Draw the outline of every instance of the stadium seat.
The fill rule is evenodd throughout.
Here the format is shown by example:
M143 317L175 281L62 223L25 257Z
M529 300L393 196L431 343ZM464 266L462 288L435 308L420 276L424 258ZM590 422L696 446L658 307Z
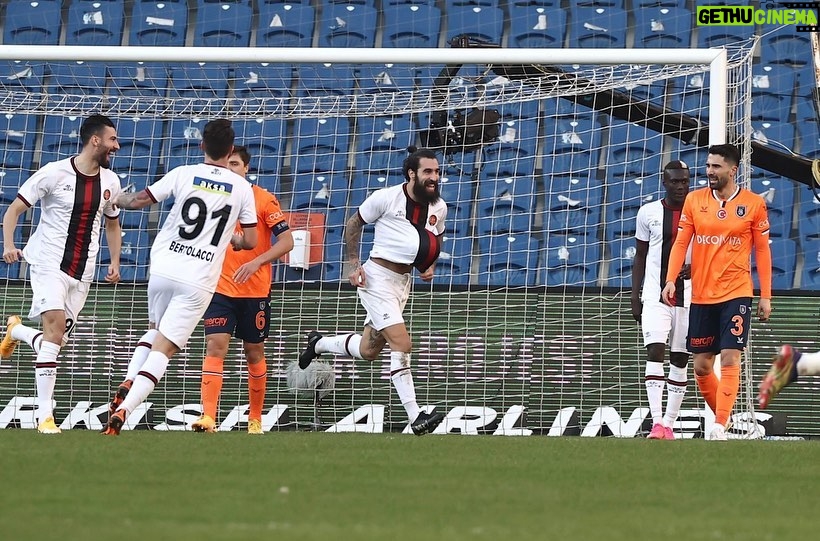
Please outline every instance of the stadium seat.
M810 32L796 32L796 25L763 24L761 28L760 38L761 56L772 62L793 65L802 65L811 64L811 55L806 53L811 51Z
M689 48L691 43L693 15L690 11L682 8L664 7L645 7L634 11L636 20L635 25L634 48L655 48L659 47L676 48Z
M378 13L374 7L365 5L345 4L338 4L325 2L322 6L322 13L320 19L318 31L319 39L317 44L321 47L374 47Z
M310 96L318 98L325 96L351 96L355 83L355 79L353 66L349 64L300 64L298 72L297 96Z
M666 83L662 81L648 84L636 85L631 85L628 87L621 87L616 90L628 94L630 99L640 102L648 102L659 106L671 108L673 103L672 98L666 91Z
M763 121L761 122L752 122L752 140L764 145L771 146L782 151L784 147L791 150L795 148L795 130L792 124L785 122L775 122Z
M116 47L121 45L124 27L124 2L119 2L92 0L75 0L69 7L65 45L98 46Z
M503 178L482 180L479 184L476 222L478 235L513 234L531 232L535 207L535 186L533 177L509 177Z
M535 5L519 5L511 4L509 8L509 32L507 42L509 48L562 48L565 42L567 30L567 15L564 10L557 8L551 8Z
M476 40L486 43L501 45L502 34L504 23L504 13L501 9L494 7L472 6L455 6L447 10L447 21L446 40L449 44L453 38L462 35L467 35Z
M132 17L130 22L129 45L140 46L172 46L181 47L185 45L188 17L188 6L183 2L179 3L171 2L144 2L134 2Z
M413 66L405 64L364 64L359 67L359 75L358 79L360 92L365 94L378 93L408 92L414 90L417 71Z
M801 239L801 246L804 258L803 267L801 277L800 289L809 290L820 290L820 239Z
M0 142L4 143L0 147L0 170L13 169L22 169L28 171L32 169L34 151L35 147L34 143L38 128L38 116L8 112L0 115Z
M226 70L222 65L206 63L177 64L171 68L170 77L171 86L169 96L176 99L187 98L202 100L210 100L227 97L229 84ZM189 101L185 99L185 109L190 110Z
M782 177L774 175L765 171L756 171L751 175L750 190L754 193L762 196L766 203L770 225L770 237L789 237L792 226L792 217L794 206L794 198L795 188L793 182Z
M251 24L253 16L253 10L251 4L237 3L204 3L200 2L197 9L197 17L193 42L193 46L224 47L250 47Z
M132 63L110 63L107 67L110 82L109 93L114 97L129 97L164 98L168 84L168 75L164 66L156 64ZM134 100L128 102L136 106L142 101Z
M674 79L670 82L670 91L672 94L672 99L670 100L671 108L676 111L681 111L688 115L697 119L698 117L703 123L708 123L709 117L709 97L710 79L708 73L696 73L687 76Z
M804 156L816 159L820 157L820 129L818 129L818 123L817 119L809 120L808 119L797 123L797 130L800 140L800 154Z
M197 118L177 119L171 121L168 133L168 146L164 155L165 167L166 171L170 171L178 166L202 163L204 158L200 146L202 139L202 131L208 120Z
M441 12L432 1L429 5L421 4L393 4L383 5L382 10L384 23L381 46L385 48L434 48L438 46L441 27Z
M553 122L546 122L544 132L545 137L544 146L544 170L557 175L580 174L589 174L598 169L601 145L601 129L596 121L580 118L573 120L558 118Z
M607 282L607 286L612 287L617 287L623 289L632 287L632 269L636 252L636 241L635 237L620 237L612 240L607 243L609 252L608 263Z
M148 118L134 116L119 119L116 123L118 140L120 147L112 160L112 169L120 176L123 186L133 185L136 191L143 189L157 178L159 171L159 162L163 143L165 136L165 122Z
M328 117L324 118L298 118L295 124L293 139L293 154L291 158L291 167L294 173L343 173L347 166L349 146L349 126L348 119L344 117Z
M415 132L413 124L408 117L361 117L357 119L355 157L355 171L366 173L402 174L402 167L404 160L407 156L407 148L415 142Z
M509 287L532 286L536 284L538 261L539 244L538 240L527 233L515 234L487 235L479 237L479 268L477 284L481 286L504 286Z
M570 37L569 41L570 47L601 48L621 48L626 47L627 13L624 9L616 8L592 7L583 7L573 6L571 14Z
M544 112L544 117L548 119L547 126L552 126L557 120L572 121L582 120L586 122L593 123L597 122L598 114L591 108L577 103L569 99L555 98L547 98L542 100L542 108ZM545 133L555 129L550 127ZM599 129L596 123L596 127Z
M530 5L547 7L552 8L556 7L560 7L562 1L558 0L513 0L507 4L509 5L520 6L526 6Z
M46 63L34 61L8 61L0 60L0 86L12 91L18 91L34 93L38 93L42 92L42 88L45 77L46 67Z
M404 183L404 177L400 174L392 174L372 173L358 174L358 170L352 179L349 191L349 200L348 205L352 208L358 208L365 199L375 191L379 189ZM450 201L446 200L448 204L448 221L450 213Z
M122 229L122 241L120 267L121 283L145 282L148 278L148 267L151 245L151 240L149 231L145 229ZM100 236L100 250L96 272L98 281L103 281L107 273L107 266L110 262L110 256L106 236L103 232Z
M661 171L661 164L663 141L663 136L638 124L612 120L609 129L609 144L607 149L609 154L604 158L607 165L607 179L618 179L626 177L658 175Z
M578 6L583 7L600 7L615 8L624 9L624 0L578 0L574 3Z
M325 210L330 209L344 209L347 202L348 186L344 177L339 175L323 174L309 174L294 174L292 189L290 195L291 203L288 208L292 211L307 209Z
M105 94L106 76L106 68L103 63L89 62L71 62L67 63L49 63L50 76L46 80L47 92L65 108L76 107L80 109L87 107L100 107Z
M562 286L589 286L597 283L601 261L601 250L599 241L582 235L549 235L547 241L545 249L545 268L541 275L541 284L549 287Z
M687 144L679 140L675 139L673 142L669 158L671 160L678 160L682 161L689 166L691 177L695 179L705 178L705 167L707 155L707 147L699 147Z
M278 119L268 119L259 118L251 120L234 120L232 124L236 137L235 145L244 145L252 156L249 166L249 174L253 173L264 177L277 176L281 175L282 162L285 150L287 127L285 121Z
M810 188L801 185L799 192L799 197L798 228L800 239L820 239L820 203Z
M290 97L293 83L293 64L263 63L261 64L237 64L232 71L234 94L237 99L244 100L248 108L269 107L279 108L286 105L277 99L272 101L267 98L280 98L285 99Z
M44 121L41 152L39 166L76 155L80 152L82 146L79 133L84 118L80 116L62 116L46 115Z
M659 7L684 8L687 4L687 0L632 0L633 9L639 9ZM717 4L720 2L715 2L713 3Z
M310 4L290 3L258 3L259 15L256 33L256 47L312 47L315 18L314 8Z
M719 47L727 45L737 45L741 42L745 42L754 38L755 32L755 27L753 26L697 26L697 38L696 43L698 48L704 48Z
M442 198L447 204L448 210L445 222L445 233L459 237L469 235L471 219L473 214L473 204L475 200L475 183L469 177L453 176L441 176L439 187Z
M508 120L500 125L499 136L495 142L483 146L483 167L480 175L485 178L493 178L513 176L532 176L536 168L536 148L538 140L538 119L526 119L524 120Z
M0 201L4 204L9 204L16 198L19 188L30 176L31 172L18 169L8 169L0 168Z
M3 45L58 45L62 26L61 6L60 2L24 0L9 0L5 10L5 19L3 25Z
M436 262L434 277L432 283L434 285L468 285L470 281L470 271L472 263L472 239L465 236L451 235L446 233L442 239L442 248L439 258ZM426 283L419 278L419 274L415 272L415 283L420 284Z
M601 218L601 209L603 205L603 186L591 176L558 176L545 173L546 197L543 217L544 229L548 232L580 234L597 237L597 232Z
M21 264L19 263L6 264L4 260L0 259L0 278L8 280L17 280L25 277L20 275L21 271ZM24 246L22 231L25 220L25 214L21 214L18 218L18 222L13 235L13 239L16 247L22 249ZM2 181L2 177L0 175L0 181ZM0 188L2 188L3 184L0 184Z
M662 197L662 189L659 175L653 175L648 177L631 179L620 182L614 182L607 185L606 194L605 225L606 229L605 238L609 241L617 238L634 236L636 229L636 218L638 210L641 206L649 202L654 201Z
M792 96L794 88L795 76L793 69L788 66L773 64L764 65L758 64L752 69L752 99L751 116L752 120L765 120L777 122L788 119L792 108Z
M788 290L793 288L796 263L796 244L794 240L786 238L771 238L769 241L772 259L772 289L777 290ZM759 279L757 270L756 259L753 254L752 261L752 276L755 289L759 289Z

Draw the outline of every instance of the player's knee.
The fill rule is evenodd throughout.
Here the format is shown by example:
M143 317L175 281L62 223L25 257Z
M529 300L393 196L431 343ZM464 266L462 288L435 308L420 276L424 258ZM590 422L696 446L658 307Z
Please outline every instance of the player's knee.
M262 343L258 344L244 343L244 351L248 364L255 364L260 362L265 359L264 348Z
M690 356L686 353L678 352L672 352L670 355L670 364L671 364L679 368L686 368Z
M363 359L370 361L376 360L379 356L382 348L377 349L373 347L366 346L365 347L363 343L360 347L360 352Z
M664 362L665 344L654 343L647 346L647 360L654 362Z

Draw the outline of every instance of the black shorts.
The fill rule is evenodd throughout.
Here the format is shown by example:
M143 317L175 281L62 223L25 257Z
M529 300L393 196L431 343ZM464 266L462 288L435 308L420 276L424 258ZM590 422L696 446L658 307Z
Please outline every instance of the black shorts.
M693 353L718 353L723 349L729 349L744 350L748 341L751 312L751 298L738 298L715 304L691 304L689 318L689 327L687 341L689 351Z
M216 292L204 315L204 329L206 335L220 333L232 334L238 338L250 343L261 343L268 337L270 324L270 297L262 298L233 298Z

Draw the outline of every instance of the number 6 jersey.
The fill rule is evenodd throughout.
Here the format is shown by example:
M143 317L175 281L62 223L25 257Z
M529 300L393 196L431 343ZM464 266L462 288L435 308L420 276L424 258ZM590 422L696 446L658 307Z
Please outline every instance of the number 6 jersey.
M156 203L173 196L175 201L152 246L151 254L150 273L199 287L210 292L215 290L227 249L237 221L244 227L255 227L257 221L252 186L240 176L221 166L203 163L175 168L145 190Z

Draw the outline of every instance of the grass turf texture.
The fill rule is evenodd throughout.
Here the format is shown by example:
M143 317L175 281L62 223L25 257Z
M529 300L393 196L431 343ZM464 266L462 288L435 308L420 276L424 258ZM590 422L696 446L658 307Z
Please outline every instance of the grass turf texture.
M623 440L612 438L480 437L297 433L274 433L256 437L240 432L214 434L126 432L117 439L78 429L55 436L42 436L31 430L0 430L0 531L7 540L137 540L354 539L358 540L561 539L722 539L808 539L816 537L815 511L820 491L820 442L732 442Z

